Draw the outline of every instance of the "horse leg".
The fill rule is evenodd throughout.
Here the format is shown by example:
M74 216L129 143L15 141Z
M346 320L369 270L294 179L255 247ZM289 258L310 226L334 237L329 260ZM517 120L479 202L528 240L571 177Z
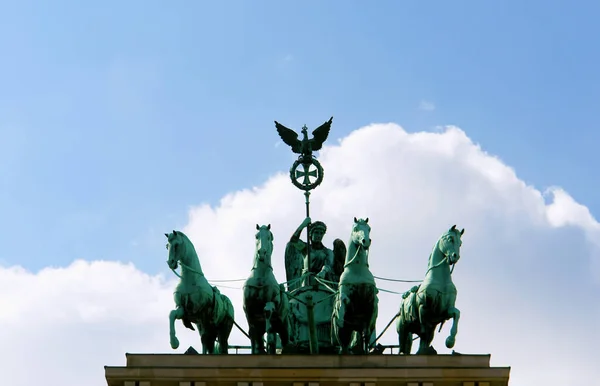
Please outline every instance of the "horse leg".
M233 328L233 319L227 317L219 328L218 336L219 346L218 354L228 354L229 352L228 339Z
M170 340L170 344L173 350L179 348L179 341L176 336L175 325L175 320L181 320L184 315L184 311L182 307L178 307L171 311L169 315L169 324Z
M203 331L201 332L199 328L200 339L201 337L202 350L202 354L204 355L209 354L208 349L208 345L207 341L208 339L206 334L207 333Z
M410 353L410 347L408 344L407 338L409 335L407 327L405 323L400 318L397 323L397 328L399 348L398 355L404 354L409 355ZM412 343L412 338L411 341Z
M369 350L368 350L370 334L369 331L370 331L367 327L360 332L360 354L368 354Z
M404 311L404 305L402 300L401 302L400 309L397 314L396 327L396 331L398 335L398 342L399 348L398 355L401 355L402 353L406 353L405 340L406 329L404 319L405 318Z
M276 337L275 332L273 326L272 319L273 313L275 309L275 304L272 302L267 302L264 309L265 315L265 328L267 335L267 353L273 355L276 353Z
M349 328L345 327L338 327L337 330L337 334L338 342L340 346L340 350L339 353L343 355L351 354L350 353L349 347L350 345L353 331Z
M265 351L263 338L265 333L264 324L260 324L261 322L253 321L253 324L249 323L250 327L248 333L250 337L251 343L251 353L256 355L257 354L264 354L264 350Z
M398 355L400 355L406 351L404 342L405 328L404 324L402 320L403 316L401 312L396 322L396 331L398 335L398 342L399 348Z
M265 322L255 321L251 327L249 333L251 340L252 350L252 354L264 354L265 352L264 340L265 328Z
M374 295L373 304L373 310L370 322L368 326L367 332L367 336L365 338L366 343L365 346L366 352L364 353L369 353L374 340L375 336L374 336L376 328L376 322L378 315L378 298Z
M289 344L290 338L290 334L287 323L287 318L282 318L281 314L278 313L273 316L271 321L273 325L274 334L278 335L281 342L281 348L284 349Z
M360 335L361 336L360 343L360 348L361 354L369 354L371 346L371 341L373 332L375 327L372 324L372 320L368 320L365 325L361 328Z
M409 325L408 324L404 324L399 334L399 338L401 347L399 353L399 354L410 355L411 353L413 341L413 334Z
M279 326L278 327L278 333L280 337L282 348L286 347L289 344L290 340L290 331L289 333L287 318L283 318L285 319L279 319L278 322Z
M215 352L215 345L216 337L217 337L215 332L212 327L211 329L207 329L201 337L201 339L203 346L203 354L214 354Z
M340 328L344 326L346 306L350 302L350 298L346 292L346 286L341 284L338 293L339 299L338 297L339 306L337 314L337 324Z
M438 353L431 345L434 335L436 325L427 325L424 332L419 335L420 341L419 348L416 354L419 355L434 355Z
M458 330L458 324L460 317L460 312L457 308L453 307L451 307L448 312L448 314L453 320L452 326L450 331L450 335L447 338L445 343L447 348L453 348L455 344L455 340Z
M206 332L203 329L199 323L196 323L195 322L198 333L199 334L202 347L202 354L207 354L206 350L205 337Z
M248 334L250 338L251 348L251 354L259 354L258 345L257 333L255 327L251 324L249 322L249 327Z
M421 334L426 334L429 329L429 325L428 318L429 308L422 304L421 303L418 307L418 311L421 330Z
M410 329L406 325L404 333L405 339L405 349L404 353L407 355L410 355L412 349L413 339L413 334Z

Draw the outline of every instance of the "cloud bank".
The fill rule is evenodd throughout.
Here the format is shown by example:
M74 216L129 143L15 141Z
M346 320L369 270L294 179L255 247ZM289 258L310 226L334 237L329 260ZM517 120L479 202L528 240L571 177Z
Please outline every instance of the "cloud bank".
M594 331L600 323L599 291L600 287L600 226L587 209L558 187L543 192L522 182L511 168L486 153L455 126L442 132L409 134L396 124L376 124L356 130L336 145L323 148L319 158L325 169L325 181L311 194L312 219L325 221L329 227L325 242L331 244L334 238L348 239L353 217L369 217L372 227L371 268L375 275L397 279L423 279L429 254L438 237L453 224L464 229L462 257L454 273L461 317L455 350L464 353L492 353L492 365L512 365L511 384L515 386L536 384L557 385L589 382L600 377L595 352L600 343L600 334ZM8 385L30 385L42 375L53 383L103 385L103 365L123 365L125 352L169 352L167 315L172 305L173 279L146 275L133 266L115 262L76 262L66 268L49 268L34 274L17 267L0 268L0 340L1 380ZM274 271L280 282L285 278L283 259L284 245L304 217L303 195L288 180L287 172L272 177L261 186L225 195L216 207L202 205L192 208L185 231L195 244L208 279L246 278L252 265L255 224L271 224L275 236ZM400 296L380 291L379 332L399 309ZM221 287L236 305L236 322L245 327L240 289ZM182 351L190 345L201 347L196 333L185 330L179 322L177 329ZM448 322L433 343L440 353L449 353L443 342L450 326ZM379 281L380 288L400 292L410 288L410 284ZM392 327L380 341L385 344L396 344L397 337ZM235 330L231 343L245 345L248 341ZM241 283L226 284L239 287Z

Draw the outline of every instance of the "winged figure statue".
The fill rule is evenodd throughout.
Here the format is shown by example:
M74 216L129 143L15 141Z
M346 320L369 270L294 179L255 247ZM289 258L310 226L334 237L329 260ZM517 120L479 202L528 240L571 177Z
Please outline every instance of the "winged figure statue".
M346 247L344 243L341 239L335 239L333 243L333 250L324 246L321 241L323 236L326 231L326 225L319 220L311 225L311 266L307 268L310 272L327 280L337 283L343 271L346 255ZM306 243L299 238L301 232L309 223L310 218L307 218L298 228L292 236L286 246L285 255L286 280L288 283L288 291L292 291L302 286L301 279L304 270L307 269L306 251Z
M291 147L293 152L299 154L303 157L311 157L313 151L317 151L321 149L323 144L328 137L333 118L332 116L330 120L324 123L312 132L313 138L308 139L308 129L305 124L300 132L304 135L300 141L298 133L290 129L275 121L276 128L283 142Z

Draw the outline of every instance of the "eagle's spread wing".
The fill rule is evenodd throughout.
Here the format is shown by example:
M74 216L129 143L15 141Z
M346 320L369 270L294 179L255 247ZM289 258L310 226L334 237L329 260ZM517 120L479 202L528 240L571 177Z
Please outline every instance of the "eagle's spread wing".
M298 138L298 134L292 130L286 127L275 121L275 125L280 136L283 142L291 147L294 153L301 153L302 147L302 142Z
M331 117L329 121L326 122L320 126L312 132L313 135L311 147L313 151L317 151L321 149L323 144L326 140L328 136L332 123L333 117Z
M333 255L334 259L333 266L334 274L337 281L339 278L343 272L344 268L347 250L345 244L340 238L334 240L333 245Z
M301 282L297 279L301 277L304 264L304 256L300 253L292 242L288 242L286 246L285 253L285 260L286 278L288 291L291 291L297 288L301 288ZM291 284L290 281L294 281Z

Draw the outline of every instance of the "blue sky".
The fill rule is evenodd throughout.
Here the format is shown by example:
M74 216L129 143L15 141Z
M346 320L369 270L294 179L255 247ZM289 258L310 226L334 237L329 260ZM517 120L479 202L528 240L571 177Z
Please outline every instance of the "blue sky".
M597 113L600 102L600 47L597 42L600 3L585 1L507 1L465 1L455 2L377 1L376 5L357 1L230 1L212 2L106 1L0 2L0 214L1 259L5 265L20 264L31 270L68 264L76 258L129 260L150 273L165 270L162 232L185 225L190 206L205 202L214 203L230 191L261 184L271 173L288 170L292 156L286 146L276 147L275 119L298 130L305 123L312 128L334 115L331 141L371 122L396 122L410 131L430 130L439 125L456 124L485 149L516 169L521 178L541 189L558 184L595 213L600 212L597 177ZM419 109L422 100L435 104L434 111Z

